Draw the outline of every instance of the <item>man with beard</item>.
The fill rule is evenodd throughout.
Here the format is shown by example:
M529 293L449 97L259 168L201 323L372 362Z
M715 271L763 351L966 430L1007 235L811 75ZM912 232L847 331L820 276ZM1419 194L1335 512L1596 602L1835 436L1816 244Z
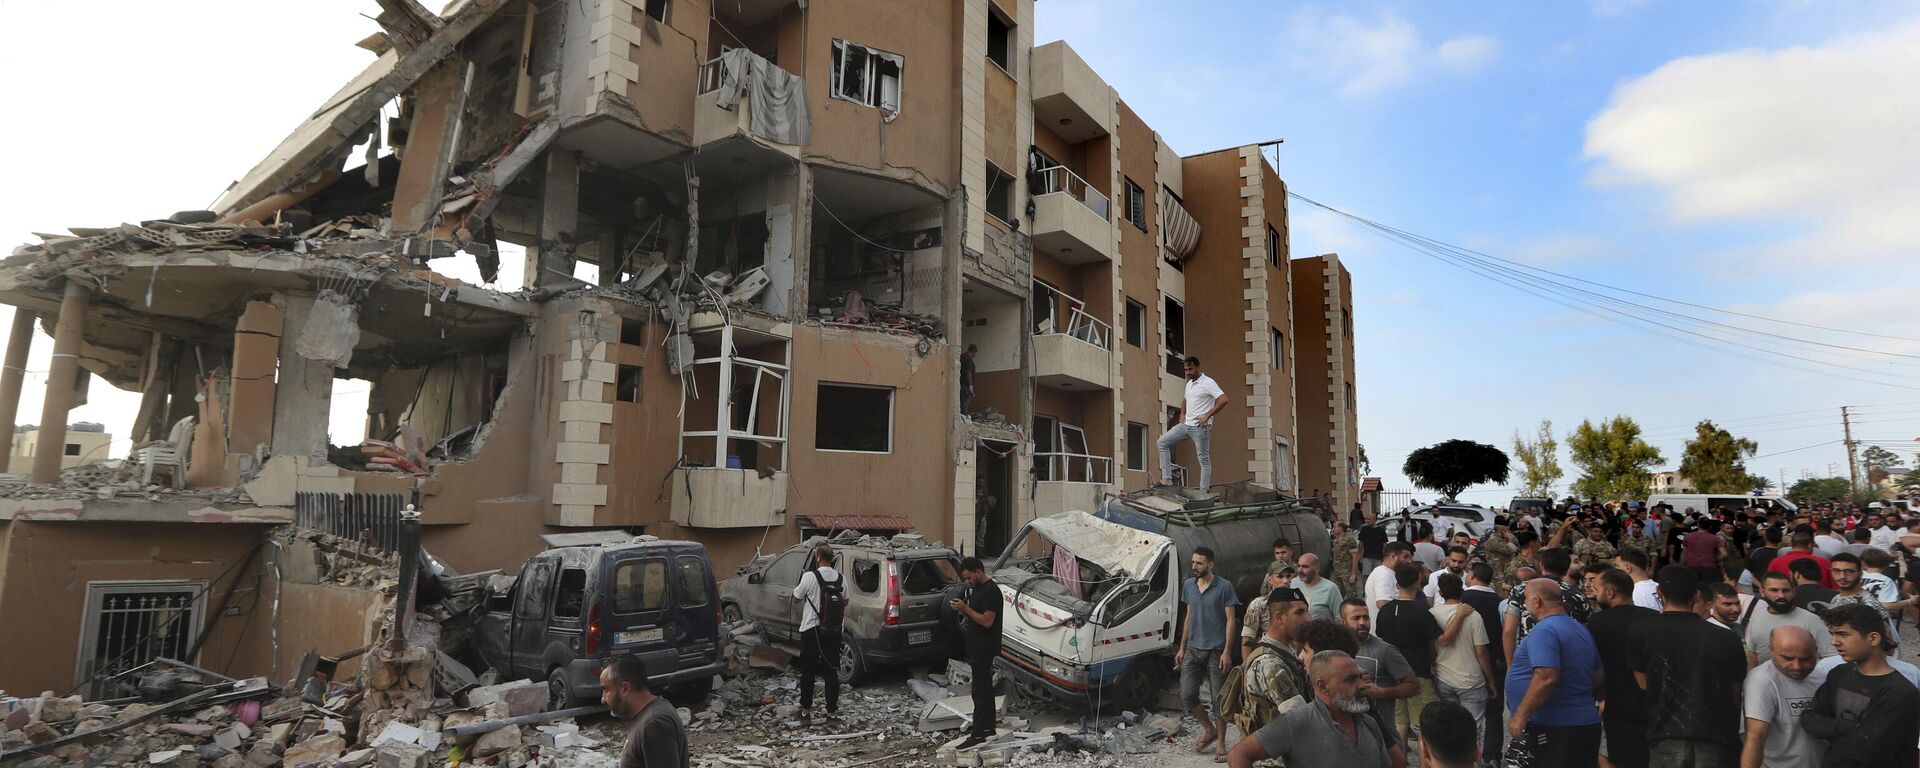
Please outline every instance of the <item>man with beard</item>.
M1311 618L1329 620L1337 618L1340 603L1345 599L1340 587L1330 579L1322 577L1320 556L1311 553L1301 555L1296 566L1296 575L1293 586L1305 596Z
M1183 361L1183 371L1186 379L1184 403L1179 422L1157 440L1161 471L1161 485L1172 486L1173 449L1181 442L1191 440L1194 445L1199 466L1199 488L1203 490L1210 487L1212 470L1210 449L1213 420L1231 400L1212 378L1201 372L1199 357L1189 355Z
M1602 609L1589 618L1587 625L1595 643L1605 675L1604 686L1608 704L1602 718L1607 759L1615 768L1643 768L1648 765L1649 756L1646 735L1647 722L1642 690L1633 675L1634 660L1639 653L1631 630L1638 624L1656 617L1659 612L1635 604L1632 595L1635 586L1625 572L1615 569L1601 575L1600 602Z
M1920 736L1920 689L1887 662L1892 642L1878 613L1863 605L1848 605L1831 609L1826 620L1835 647L1846 662L1831 670L1815 694L1812 706L1801 718L1806 733L1828 742L1823 767L1914 766L1917 740Z
M1640 652L1635 659L1634 676L1646 695L1650 765L1668 768L1732 766L1740 754L1741 688L1746 669L1740 642L1731 634L1706 622L1694 608L1701 595L1699 575L1686 567L1671 565L1662 568L1657 578L1665 610L1659 615L1635 625L1631 634Z
M1743 690L1746 731L1741 760L1741 768L1819 768L1824 751L1825 743L1806 735L1800 718L1811 704L1825 674L1815 674L1817 655L1813 636L1797 625L1775 628L1771 637L1772 658L1770 662L1756 667L1747 675Z
M1388 728L1390 736L1397 742L1397 733L1393 728L1395 708L1398 701L1415 697L1421 690L1419 680L1407 659L1397 648L1372 633L1372 620L1359 600L1351 599L1342 604L1342 621L1354 632L1359 644L1353 658L1368 676L1360 691L1371 702L1378 719Z
M1896 647L1899 643L1899 635L1892 617L1879 600L1865 590L1863 560L1852 553L1843 553L1832 560L1830 571L1837 588L1836 592L1825 600L1829 607L1855 604L1868 606L1877 612L1887 626L1889 639Z
M1453 546L1448 549L1442 568L1431 572L1423 589L1429 605L1439 604L1438 584L1442 574L1451 573L1464 583L1467 577L1466 570L1470 558L1468 550L1463 546Z
M620 768L689 768L690 758L685 730L672 704L652 691L644 662L632 654L622 654L609 660L602 669L599 678L602 694L602 702L615 717L634 721L619 760Z
M1231 584L1213 574L1214 552L1208 547L1195 547L1191 556L1192 577L1182 583L1182 601L1188 608L1177 643L1174 662L1180 673L1182 702L1203 725L1204 735L1195 745L1197 751L1205 752L1224 731L1224 725L1204 707L1200 692L1202 684L1206 683L1211 694L1205 701L1218 699L1226 672L1232 667L1227 648L1228 638L1235 636L1237 596Z
M1793 604L1793 584L1784 573L1768 571L1761 581L1761 598L1766 602L1766 611L1753 611L1745 630L1749 669L1771 656L1770 640L1773 629L1782 626L1798 626L1806 630L1815 638L1818 651L1822 657L1835 655L1825 623L1812 613Z
M1361 692L1366 675L1352 657L1339 651L1324 651L1314 654L1307 668L1314 690L1314 702L1287 710L1250 737L1236 744L1227 761L1234 768L1250 768L1255 762L1279 757L1290 768L1389 768L1389 755L1383 737L1373 719L1365 716L1372 705Z

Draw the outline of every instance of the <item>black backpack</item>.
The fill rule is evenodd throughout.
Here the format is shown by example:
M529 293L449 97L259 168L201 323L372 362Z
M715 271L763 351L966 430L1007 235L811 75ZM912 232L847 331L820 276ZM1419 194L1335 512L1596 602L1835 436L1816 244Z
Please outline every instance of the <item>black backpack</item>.
M842 633L846 601L844 590L844 577L839 577L830 582L824 579L818 568L808 570L815 578L820 588L820 603L816 608L819 620L819 630L824 634L838 635Z

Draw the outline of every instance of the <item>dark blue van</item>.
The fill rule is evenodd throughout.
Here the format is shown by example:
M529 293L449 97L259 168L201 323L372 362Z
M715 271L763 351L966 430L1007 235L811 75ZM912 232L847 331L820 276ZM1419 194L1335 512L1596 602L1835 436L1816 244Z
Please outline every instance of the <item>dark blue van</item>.
M551 548L528 559L508 591L491 594L473 642L480 655L504 680L527 679L548 681L548 709L562 709L596 702L599 697L598 674L605 659L618 654L635 654L645 662L654 688L684 702L701 701L711 692L715 676L723 670L717 590L708 553L700 543L642 536L623 543Z

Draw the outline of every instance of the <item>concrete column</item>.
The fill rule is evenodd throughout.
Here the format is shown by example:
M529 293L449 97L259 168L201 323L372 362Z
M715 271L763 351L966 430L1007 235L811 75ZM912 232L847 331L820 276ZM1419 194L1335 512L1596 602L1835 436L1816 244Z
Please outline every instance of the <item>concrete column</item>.
M539 287L553 284L572 274L576 243L579 203L578 153L557 147L547 151L545 174L542 189L542 210L540 223L538 257L535 264L537 271L528 275L527 282L530 286Z
M54 335L54 346L46 387L35 455L30 480L35 483L50 484L58 481L63 460L68 417L78 376L85 375L78 364L83 329L90 297L87 288L81 283L70 279L66 283Z
M253 301L248 303L236 326L232 370L232 385L227 425L227 440L229 453L252 457L262 446L271 444L275 404L275 376L283 331L283 314L267 301ZM229 468L235 472L250 468L250 463Z
M32 312L16 307L4 360L4 367L0 369L0 424L4 424L8 449L0 455L0 472L10 471L11 442L18 413L19 400L22 390L25 365L30 353L36 315Z
M279 343L279 380L274 392L272 433L270 451L273 456L306 456L318 458L315 463L324 465L329 436L331 393L335 371L331 362L308 360L295 350L299 329L304 327L313 304L311 297L290 297L285 298L283 330Z

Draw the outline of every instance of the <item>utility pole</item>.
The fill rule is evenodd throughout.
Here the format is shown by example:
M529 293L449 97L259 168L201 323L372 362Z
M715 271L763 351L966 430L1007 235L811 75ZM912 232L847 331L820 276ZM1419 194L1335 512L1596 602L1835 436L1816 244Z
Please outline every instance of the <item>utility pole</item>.
M1860 487L1860 481L1854 441L1851 434L1849 408L1848 406L1841 406L1844 440L1848 461L1850 480L1850 486L1849 499Z

